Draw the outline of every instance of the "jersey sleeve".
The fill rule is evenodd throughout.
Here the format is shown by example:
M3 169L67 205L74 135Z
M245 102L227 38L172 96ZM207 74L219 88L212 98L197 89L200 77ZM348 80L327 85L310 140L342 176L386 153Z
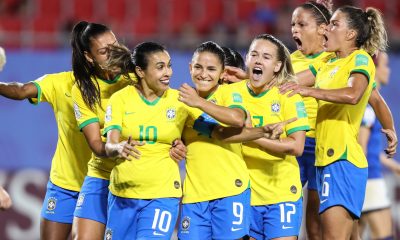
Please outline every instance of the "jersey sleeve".
M365 110L361 125L367 127L367 128L371 128L376 120L376 116L374 112L374 111L370 105L367 105L366 109Z
M122 129L122 124L124 112L123 102L119 94L115 94L113 95L112 95L108 102L106 109L105 117L105 121L104 128L102 134L104 136L106 136L108 131L115 129L119 130L121 133Z
M300 95L296 94L295 96L289 97L285 96L286 99L284 107L285 107L283 117L284 115L284 120L288 120L293 118L297 118L297 120L291 123L286 125L285 128L286 134L289 135L295 132L300 131L306 131L310 130L310 125L309 127L308 119L305 107L303 100Z
M355 73L360 73L364 75L365 75L369 82L374 79L371 79L371 76L373 76L373 72L375 71L375 66L370 56L366 53L359 52L361 53L356 54L352 61L352 65L350 70L350 74Z
M77 123L80 130L81 130L86 126L92 123L99 122L99 119L97 115L93 110L89 108L84 101L81 93L77 85L76 84L72 87L71 96L72 94L74 112Z
M31 98L30 97L29 102L36 105L41 102L47 102L51 103L54 102L55 98L55 93L54 88L55 80L61 80L57 78L57 74L47 74L31 82L32 83L34 84L37 89L38 94L36 98Z
M238 91L231 89L229 85L221 85L215 93L215 98L218 105L230 108L238 108L244 111L246 115L246 110L243 105L243 99L242 94Z

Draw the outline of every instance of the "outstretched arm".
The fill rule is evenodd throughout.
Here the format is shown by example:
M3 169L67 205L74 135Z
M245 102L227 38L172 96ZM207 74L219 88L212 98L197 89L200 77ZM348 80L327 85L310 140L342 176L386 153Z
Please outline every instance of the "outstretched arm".
M0 82L0 95L10 99L18 100L22 100L30 98L36 98L38 94L38 90L34 83L28 82L30 83L20 83L16 82L8 83Z

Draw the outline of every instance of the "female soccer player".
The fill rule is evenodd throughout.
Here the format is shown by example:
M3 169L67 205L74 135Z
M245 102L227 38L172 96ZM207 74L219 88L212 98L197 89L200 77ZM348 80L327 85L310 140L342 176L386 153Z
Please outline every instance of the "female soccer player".
M238 239L248 234L249 230L250 200L249 177L246 166L241 153L241 143L234 144L226 143L210 138L214 129L218 122L199 109L192 108L192 114L195 118L189 117L190 121L194 121L194 128L184 128L183 138L188 150L186 158L186 176L183 191L183 201L178 235L180 239ZM231 92L219 84L224 68L225 55L223 49L214 42L205 42L195 50L190 65L190 73L196 90L199 95L198 100L204 104L208 103L218 116L219 121L241 129L245 122L245 113L242 106L242 98L240 94ZM188 93L189 87L185 85L181 87L180 100L193 107L196 101L192 101ZM209 127L199 128L201 121L210 123ZM203 154L206 150L208 157Z
M384 50L387 43L386 33L380 13L375 8L369 8L365 11L351 6L340 7L333 15L326 35L326 51L335 52L337 57L330 59L326 64L313 66L310 68L316 76L315 83L316 88L297 86L293 93L299 93L303 96L310 96L319 100L316 128L316 151L317 183L320 202L320 209L323 239L349 239L360 215L365 193L365 187L368 173L367 166L367 161L356 138L358 134L362 116L374 85L375 67L370 56L378 50Z
M71 90L75 81L74 72L63 72L54 74L48 74L30 83L0 83L0 95L17 100L29 99L36 104L40 102L47 102L52 106L58 126L58 139L56 151L53 158L49 181L41 213L42 218L41 225L41 239L67 239L70 234L74 210L78 199L78 195L87 172L87 165L91 152L83 136L77 128L73 108L73 102L71 96ZM103 35L96 31L89 31L89 28L97 28L98 24L82 22L76 25L72 31L72 39L71 44L74 50L78 40L82 44L90 44L96 41L97 37ZM87 30L85 39L81 38L83 30ZM86 61L85 56L81 55L80 63ZM82 24L86 25L88 29L81 29Z
M138 83L127 87L112 96L106 111L106 120L104 132L107 136L106 152L109 156L116 157L116 165L111 173L111 178L106 237L118 239L147 239L152 238L169 239L172 234L177 219L179 200L182 194L178 164L169 157L169 149L175 139L180 138L188 113L184 104L177 101L178 95L176 90L169 89L169 84L172 73L171 60L166 49L157 43L146 42L136 46L133 53L123 47L112 47L110 51L110 65L119 67L122 73L128 73L134 71L137 76ZM133 160L131 156L138 158ZM126 220L121 222L121 218Z
M292 36L297 46L297 50L291 54L291 59L294 71L296 74L308 69L309 65L315 62L324 61L334 56L334 53L324 52L325 31L331 17L331 1L311 1L303 4L296 8L292 15ZM297 158L300 168L301 181L303 186L307 183L307 191L308 189L306 208L306 225L307 235L309 239L321 239L321 230L320 221L318 213L319 207L319 200L316 181L315 154L315 127L318 104L314 97L303 97L311 130L306 133L305 145L303 155Z

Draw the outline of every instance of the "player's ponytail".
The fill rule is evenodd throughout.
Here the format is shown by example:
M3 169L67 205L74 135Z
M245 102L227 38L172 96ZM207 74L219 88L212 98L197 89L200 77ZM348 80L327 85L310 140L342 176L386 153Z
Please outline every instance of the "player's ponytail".
M97 103L101 106L99 86L97 81L92 81L92 78L95 79L95 64L88 61L85 56L85 52L90 53L91 42L92 38L111 30L107 26L100 24L94 23L90 23L85 21L81 21L75 25L72 31L71 45L72 49L72 69L74 74L75 80L79 88L83 98L86 104L90 109L95 110L95 104Z
M361 9L351 6L345 6L338 9L340 11L346 14L349 28L353 29L357 32L357 36L355 42L356 47L361 48L368 52L371 56L378 50L384 51L387 47L387 35L382 17L380 13L377 9L373 8L367 8L366 12Z

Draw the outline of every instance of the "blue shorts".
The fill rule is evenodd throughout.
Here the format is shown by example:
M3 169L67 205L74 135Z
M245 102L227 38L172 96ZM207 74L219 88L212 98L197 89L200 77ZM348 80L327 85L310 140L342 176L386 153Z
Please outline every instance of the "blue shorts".
M64 189L55 185L49 181L47 185L47 189L45 197L43 203L41 213L41 217L49 221L63 223L72 224L73 220L75 206L77 202L79 192Z
M249 233L250 217L250 188L240 194L233 196L207 201L195 203L182 204L182 208L181 213L178 234L179 239L197 240L206 239L239 239Z
M250 237L254 238L258 240L278 238L281 237L298 236L300 231L302 216L303 207L302 206L303 201L301 197L298 201L294 202L285 202L274 204L262 206L251 206L252 211L251 212Z
M180 199L178 198L164 198L145 200L118 197L110 193L108 207L108 218L105 235L104 239L134 239L138 240L153 239L170 239L175 227L178 215Z
M109 189L108 191L109 181L104 179L93 177L86 176L77 202L74 214L75 218L76 217L93 220L101 223L105 225L107 221L107 205L108 197Z
M319 212L322 213L329 208L335 206L341 206L351 213L355 218L359 218L361 213L365 196L366 186L368 175L368 168L358 168L350 162L346 160L340 160L323 167L317 167L317 180L318 192L320 200L320 207Z
M315 157L315 138L306 137L305 141L304 150L302 156L298 157L297 158L298 163L300 168L300 175L303 188L308 181L308 183L307 189L313 190L317 190L316 176Z

